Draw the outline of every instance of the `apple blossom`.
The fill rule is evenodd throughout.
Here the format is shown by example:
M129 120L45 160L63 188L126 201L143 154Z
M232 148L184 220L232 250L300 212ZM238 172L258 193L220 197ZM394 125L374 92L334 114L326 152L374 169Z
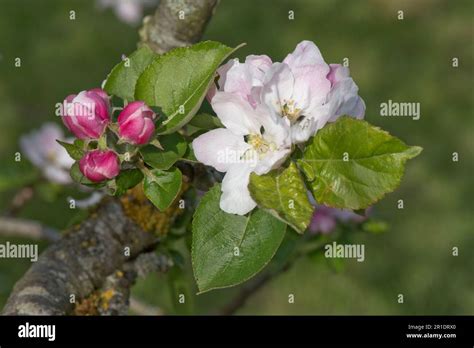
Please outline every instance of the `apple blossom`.
M361 215L355 213L351 210L333 208L317 204L312 219L308 228L311 233L318 233L327 234L332 232L336 227L338 222L347 222L360 223L366 220L368 217Z
M68 141L64 136L62 129L55 123L45 123L40 129L23 136L20 139L20 146L22 151L31 162L40 169L47 180L60 184L68 184L72 182L71 178L69 174L69 170L74 161L63 147L56 142L56 139Z
M70 95L64 100L62 112L62 119L67 128L78 138L83 139L96 139L100 137L109 123L111 119L109 98L104 90L97 88L86 91L82 91L77 95Z
M209 100L218 92L223 91L235 94L245 100L254 108L261 103L267 105L273 112L273 117L282 119L291 130L292 142L297 143L302 143L312 136L328 122L334 121L340 116L344 114L359 118L363 118L365 111L365 105L363 101L358 95L358 88L349 75L349 69L338 64L327 65L314 42L303 41L281 62L274 63L266 56L248 56L244 63L239 63L237 59L231 60L218 70L219 76L218 84L220 88L212 87L208 95Z
M120 166L119 159L116 153L110 150L94 150L87 153L79 162L79 167L84 176L90 180L94 182L100 182L106 180L111 179L118 175L120 171Z
M235 94L224 92L217 92L212 99L212 106L225 128L212 130L200 136L193 141L193 147L196 158L201 162L214 168L218 171L226 173L222 181L220 207L224 212L242 215L246 214L256 206L248 190L249 176L253 172L259 175L266 173L282 164L290 152L290 138L288 130L283 124L275 122L270 116L268 108L260 105L253 109L250 104Z
M216 71L219 73L218 88L214 85L210 88L207 97L210 102L217 91L232 93L237 95L244 100L250 103L251 106L255 108L260 102L260 92L263 85L265 74L272 65L271 59L265 55L248 55L244 63L240 63L237 58L230 60Z
M155 126L153 121L156 115L143 101L135 101L128 104L119 114L118 119L119 129L118 129L120 137L132 144L141 145L148 143L155 129Z

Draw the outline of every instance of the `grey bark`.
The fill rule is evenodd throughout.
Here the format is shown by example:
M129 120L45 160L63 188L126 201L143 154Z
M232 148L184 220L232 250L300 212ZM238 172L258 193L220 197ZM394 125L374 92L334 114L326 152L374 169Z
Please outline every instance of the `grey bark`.
M132 260L145 250L152 247L157 241L153 235L141 230L138 226L125 216L119 203L113 200L108 200L97 212L94 216L84 222L78 229L68 231L60 241L48 247L38 260L16 284L3 310L4 315L61 315L70 313L75 305L70 302L71 294L78 300L86 297L93 291L103 286L106 278L117 270L122 269L127 262ZM126 257L125 248L130 248L130 257Z
M214 13L218 0L161 0L157 10L153 16L149 16L144 19L144 24L140 32L141 43L146 44L158 53L163 53L173 48L187 46L199 41L208 22Z

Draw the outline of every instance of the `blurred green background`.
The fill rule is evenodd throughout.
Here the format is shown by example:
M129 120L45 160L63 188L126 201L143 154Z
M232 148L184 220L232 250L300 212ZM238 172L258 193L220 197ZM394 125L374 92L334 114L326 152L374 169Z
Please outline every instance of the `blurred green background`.
M389 222L390 230L380 235L356 233L351 240L365 244L366 260L361 263L351 260L337 273L324 263L304 259L256 293L238 313L245 314L474 314L474 254L472 162L473 156L473 107L474 1L459 1L392 1L224 0L220 5L204 36L232 46L244 41L248 45L239 51L239 58L249 54L266 54L280 61L303 39L314 40L328 62L338 63L349 57L351 73L367 106L366 119L373 124L378 125L410 144L425 147L421 156L409 162L400 188L375 206L374 215ZM135 50L138 37L137 28L120 22L111 10L99 10L95 1L63 0L0 0L0 162L3 169L18 165L13 159L20 135L38 127L46 121L55 121L54 105L69 94L98 86L122 56ZM66 204L67 191L57 196L36 195L19 215L63 230L75 213ZM166 288L166 277L153 275L139 282L134 289L135 297L173 313L172 299ZM14 284L30 265L28 261L0 259L0 309L4 303ZM225 289L193 297L194 313L203 314L213 312L232 297L239 289ZM380 104L389 100L421 103L421 120L415 121L408 117L380 117ZM2 211L9 205L15 190L1 192L0 207ZM15 57L22 57L22 68L14 68ZM459 58L459 68L452 67L452 57ZM452 162L452 152L459 152L459 162ZM404 210L397 209L398 199L404 199ZM288 304L289 293L295 294L295 304ZM69 10L76 11L76 20L69 20ZM452 247L459 247L459 257L452 256ZM398 294L404 294L404 304L397 303ZM399 9L404 11L404 20L397 19ZM287 19L289 10L294 11L294 20Z

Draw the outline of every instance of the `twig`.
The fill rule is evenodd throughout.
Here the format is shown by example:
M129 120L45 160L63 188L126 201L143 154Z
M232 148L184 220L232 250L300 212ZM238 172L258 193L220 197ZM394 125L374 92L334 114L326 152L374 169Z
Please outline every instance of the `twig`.
M29 186L25 186L16 192L6 212L6 216L12 216L10 217L16 216L27 203L32 199L34 195L34 191L33 187Z
M256 292L273 279L290 269L297 260L311 253L317 252L323 249L326 243L322 243L312 248L297 252L294 257L289 259L284 265L276 269L267 271L242 287L242 288L234 298L226 305L218 311L218 315L234 315L239 309L243 307L249 298L253 296Z
M45 239L53 242L58 240L62 237L59 232L52 228L47 227L36 221L21 219L5 217L0 217L0 235L10 237L18 237L27 238L35 240L40 240Z
M164 315L164 311L161 308L147 304L136 298L132 296L130 299L130 311L138 315L145 316L155 316Z

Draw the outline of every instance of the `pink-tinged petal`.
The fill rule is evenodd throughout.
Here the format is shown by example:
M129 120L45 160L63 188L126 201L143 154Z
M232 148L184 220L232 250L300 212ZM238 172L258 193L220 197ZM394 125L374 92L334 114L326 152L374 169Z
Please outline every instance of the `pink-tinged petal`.
M330 208L324 206L320 206L316 208L314 213L309 227L309 231L313 233L319 233L327 234L334 230L336 226L336 221L335 217L331 213Z
M151 118L145 118L144 121L144 126L142 132L138 137L137 140L137 145L142 145L148 143L153 134L155 130L155 126L154 123Z
M206 165L214 167L217 171L226 172L232 165L237 163L247 150L251 148L244 140L243 136L239 136L224 128L219 128L208 132L201 135L195 139L192 144L195 156L198 160Z
M251 82L252 86L262 86L265 74L272 66L272 61L268 56L264 55L250 55L246 57L245 64L248 68L250 72L251 78Z
M103 89L99 88L95 88L88 91L91 92L92 92L98 95L103 99L108 101L109 100L109 96L108 95Z
M331 86L344 79L349 77L350 73L348 68L343 66L340 64L330 64L330 70L327 76L327 79L331 82Z
M133 114L138 110L144 106L146 104L142 101L134 101L126 105L120 113L117 120L119 124L123 123L124 122Z
M363 118L365 113L365 104L358 94L358 88L350 76L349 78L345 78L335 84L328 96L328 101L330 117L329 121L332 122L336 120L343 115L347 115L355 117L359 119Z
M104 99L100 95L96 93L91 91L87 91L87 97L91 99L92 100L94 104L93 111L94 115L100 119L107 122L109 121L111 116L110 113L110 104L108 98Z
M143 102L137 101L129 104L122 110L118 117L119 129L119 135L128 142L137 145L142 145L148 142L155 129L153 120L156 116L155 113Z
M206 99L210 104L217 91L217 87L215 83L212 83L206 95Z
M222 86L222 91L234 94L240 96L243 100L247 100L247 96L250 95L252 86L252 76L248 66L249 65L237 63L232 66L227 72L225 82Z
M292 73L288 65L280 63L275 63L267 72L261 97L263 102L277 113L281 115L281 109L284 104L291 99L295 81Z
M324 60L320 51L314 43L310 41L303 41L298 44L293 52L287 55L283 62L290 66L291 69L307 65L320 64L325 64Z
M315 107L322 104L327 100L327 96L331 88L331 83L326 77L329 71L329 66L325 64L316 64L314 65L300 66L291 69L294 77L294 87L292 97L297 107L303 110L303 114Z
M238 59L236 58L229 60L228 62L217 69L217 72L219 76L218 83L218 89L219 91L223 91L227 80L227 74L229 70L235 66L237 66L240 64Z
M118 157L113 151L108 151L94 150L87 153L79 162L79 167L82 173L90 180L95 182L99 182L107 179L111 179L119 174L120 170L120 165Z
M222 92L218 92L214 97L211 104L218 117L226 128L233 132L234 134L239 135L258 134L260 129L260 124L256 119L254 111L248 102L244 101L238 96L230 93Z
M252 169L247 166L237 164L230 167L223 179L221 188L222 192L220 200L220 208L227 213L233 214L244 215L256 207L256 204L251 197L248 189L249 177Z

